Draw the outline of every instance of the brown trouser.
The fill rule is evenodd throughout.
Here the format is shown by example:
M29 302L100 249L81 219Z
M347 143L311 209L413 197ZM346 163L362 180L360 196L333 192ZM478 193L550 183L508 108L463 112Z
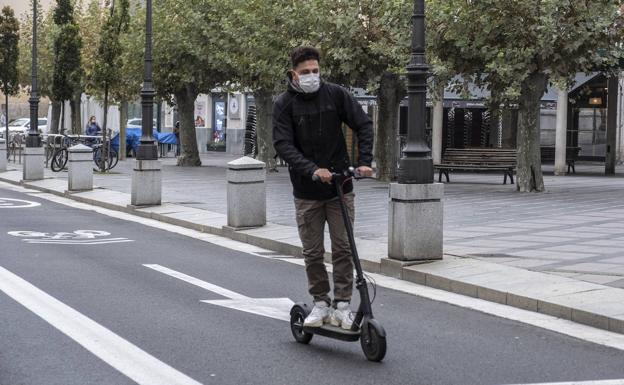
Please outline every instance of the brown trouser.
M309 292L314 298L314 302L323 301L331 304L329 279L324 263L324 235L325 221L329 225L332 253L334 292L334 301L350 301L353 288L353 262L347 232L343 220L340 205L338 198L323 201L307 200L295 198L295 205L299 235L302 243L309 288ZM354 220L354 193L345 194L345 201L352 225Z

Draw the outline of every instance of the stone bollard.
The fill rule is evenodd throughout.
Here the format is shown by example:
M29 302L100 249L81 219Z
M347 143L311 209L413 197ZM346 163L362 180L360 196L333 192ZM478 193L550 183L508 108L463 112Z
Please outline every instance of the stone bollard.
M7 170L7 157L6 140L2 138L0 138L0 172L3 172Z
M227 204L228 226L234 228L239 228L260 227L266 225L266 189L265 185L266 173L266 164L262 162L249 157L243 157L228 163L227 178L228 183L227 188Z
M137 159L133 170L131 196L131 206L136 207L157 206L162 204L162 168L159 160L147 160Z
M443 253L443 205L442 201L444 190L444 185L440 183L428 184L404 184L392 183L390 189L388 256L393 260L405 263L415 263L430 260L442 259Z
M28 147L28 146L24 148L23 155L23 180L28 181L33 181L40 180L44 179L44 171L45 157L44 148L40 146L38 147Z
M69 148L68 171L68 192L81 191L88 191L93 189L93 148L81 144L79 144Z

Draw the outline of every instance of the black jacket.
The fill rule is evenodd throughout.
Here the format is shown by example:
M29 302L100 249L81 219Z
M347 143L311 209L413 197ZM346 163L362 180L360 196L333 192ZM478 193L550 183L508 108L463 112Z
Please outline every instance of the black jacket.
M339 172L346 170L351 165L342 128L343 123L350 127L357 136L359 153L357 166L371 166L374 133L371 120L364 112L361 106L347 90L335 84L323 82L319 90L313 94L305 94L297 91L291 85L287 91L279 96L274 104L273 117L273 142L278 155L288 164L295 197L300 199L323 200L335 198L337 193L333 187L325 183L313 182L311 177L318 168L326 168L332 171ZM344 186L345 193L352 191L352 183Z

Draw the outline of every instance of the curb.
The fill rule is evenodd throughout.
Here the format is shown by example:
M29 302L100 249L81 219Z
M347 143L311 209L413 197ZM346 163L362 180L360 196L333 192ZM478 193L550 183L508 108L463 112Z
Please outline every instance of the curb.
M624 335L624 290L542 273L482 261L462 256L446 254L443 260L430 262L406 263L385 258L379 260L361 259L363 269L368 272L381 274L406 281L454 293L552 316ZM261 229L236 230L225 225L225 215L217 214L202 223L170 216L165 213L150 211L150 207L135 208L128 205L110 203L61 190L36 185L36 181L24 181L7 178L0 175L0 181L74 200L83 203L125 213L235 240L287 255L301 256L302 248L294 238L272 239L254 233L271 232L270 226L276 227L273 231L291 228L268 223L269 230ZM325 260L331 263L331 252L325 252ZM539 292L533 287L547 287L551 290ZM111 191L113 190L95 189L92 191ZM205 210L192 209L209 213Z

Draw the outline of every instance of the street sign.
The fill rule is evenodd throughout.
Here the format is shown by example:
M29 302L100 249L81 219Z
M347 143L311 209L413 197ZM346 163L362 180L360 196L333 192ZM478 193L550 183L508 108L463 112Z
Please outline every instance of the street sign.
M40 203L29 201L17 199L8 198L4 198L0 197L0 209L26 208L36 207L41 205Z
M72 245L95 245L132 242L130 239L119 237L111 237L109 232L97 230L76 230L72 232L61 232L49 233L34 231L9 231L8 234L15 237L23 238L23 242L31 244L49 244Z
M289 322L290 318L289 314L294 302L288 298L251 298L216 285L201 280L196 278L160 265L154 264L144 264L143 266L202 288L229 299L225 300L205 300L199 301L206 303L271 318Z

